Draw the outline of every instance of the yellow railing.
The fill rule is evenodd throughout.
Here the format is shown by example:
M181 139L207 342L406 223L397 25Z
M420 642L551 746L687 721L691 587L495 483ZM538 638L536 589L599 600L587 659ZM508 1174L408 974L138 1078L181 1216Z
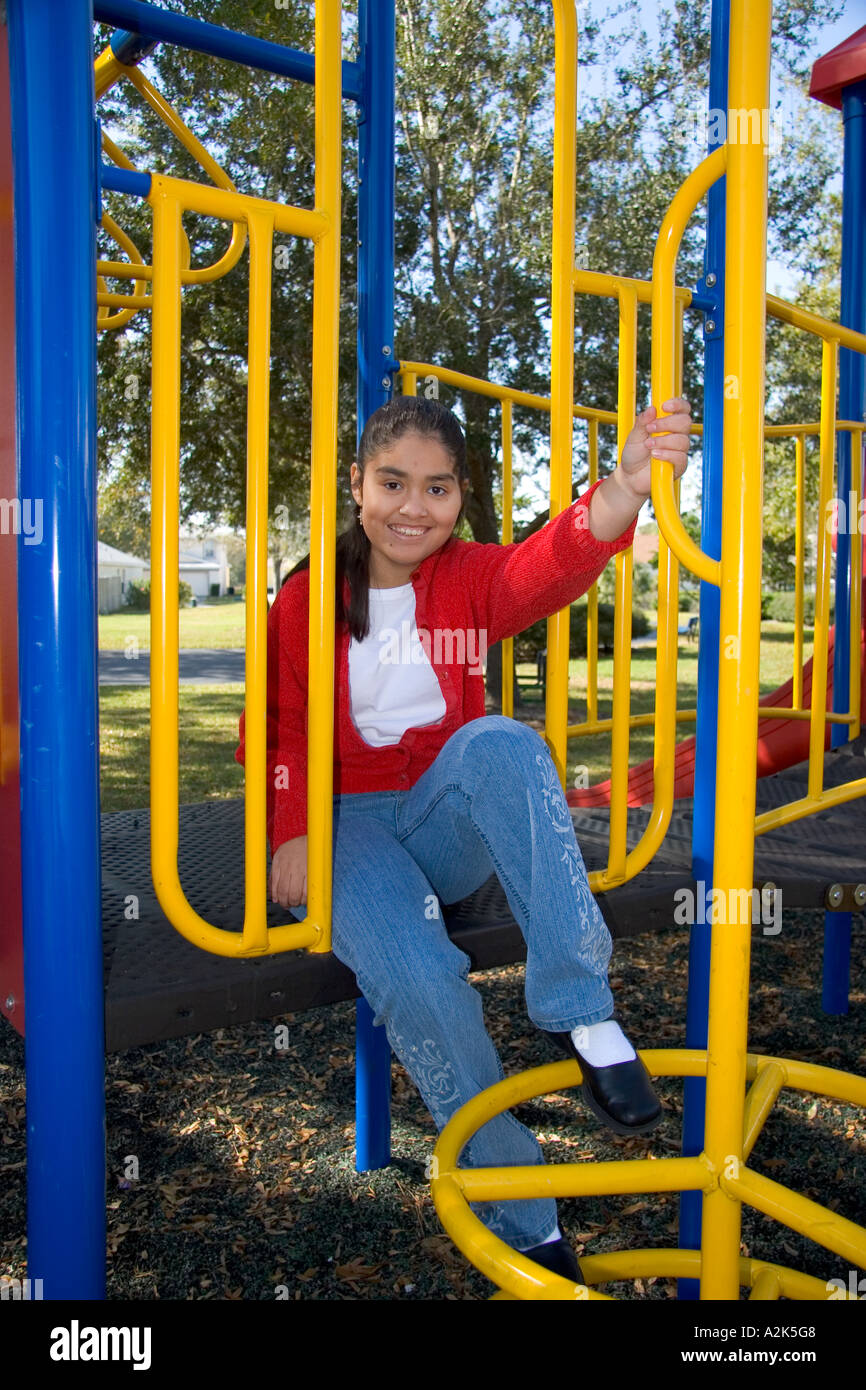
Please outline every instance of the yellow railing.
M333 566L335 544L340 253L341 83L341 8L338 0L319 0L316 7L315 210L285 206L224 189L153 175L149 197L154 219L152 386L151 777L151 855L153 883L162 909L178 931L197 946L223 956L253 956L303 947L321 953L331 949L333 702L320 694L333 689L335 636ZM206 922L189 904L178 877L178 575L181 286L193 272L185 271L181 215L187 210L236 224L250 243L247 475L245 914L242 934ZM308 904L304 922L267 927L266 837L267 751L266 741L268 440L272 242L274 231L310 239L314 242L312 451L308 739Z
M130 258L130 262L97 260L97 326L99 330L123 328L137 312L152 308L152 296L140 292L138 287L152 280L153 268L145 264L139 250L109 214L104 212L101 223L103 228ZM109 45L95 62L95 85L97 98L103 95L122 75L132 84L217 187L236 192L235 184L189 129L174 109L137 68L119 63ZM246 244L246 227L244 222L234 222L227 251L213 265L196 268L190 267L191 253L188 239L182 227L181 284L212 282L227 274L238 262ZM102 133L102 145L107 155L117 166L134 172L134 165L110 137ZM135 283L132 294L119 294L107 291L106 278L132 279ZM107 312L112 308L119 310L114 315Z
M760 639L767 176L766 150L760 141L730 145L703 162L675 198L659 239L653 279L653 404L659 408L677 390L674 274L676 248L695 201L724 170L727 181L724 377L738 388L725 393L721 560L708 558L687 536L679 518L670 462L653 462L653 501L668 554L660 565L660 587L676 580L677 560L720 589L720 645L714 862L714 886L729 906L726 925L712 933L707 1051L646 1051L640 1055L653 1076L706 1076L706 1126L703 1153L691 1158L461 1170L457 1165L461 1151L483 1124L520 1102L581 1081L577 1062L558 1062L502 1081L466 1103L445 1126L434 1149L431 1185L437 1212L452 1238L503 1291L500 1297L564 1300L603 1298L589 1285L649 1274L700 1278L701 1299L738 1299L741 1282L750 1285L752 1299L830 1297L827 1284L794 1271L739 1256L743 1201L853 1262L866 1265L866 1229L748 1169L746 1161L783 1085L866 1106L866 1079L795 1061L747 1054L747 1039L755 817ZM698 1190L702 1192L702 1249L616 1252L582 1260L583 1286L552 1274L498 1240L469 1209L469 1202L577 1195ZM769 109L771 0L730 0L729 102L733 109ZM557 26L555 129L573 139L573 0L553 0ZM835 347L826 349L822 388L822 501L829 497L835 406ZM667 707L664 730L656 729L656 793L663 815L673 777L673 720ZM827 548L819 564L818 606L826 619L829 602ZM670 670L670 633L659 631L659 652ZM562 306L554 293L554 323L563 339Z

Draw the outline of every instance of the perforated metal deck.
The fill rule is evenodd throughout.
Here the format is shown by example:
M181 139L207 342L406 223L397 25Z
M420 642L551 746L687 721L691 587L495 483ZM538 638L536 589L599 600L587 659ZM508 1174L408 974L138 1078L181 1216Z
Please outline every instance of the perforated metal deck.
M221 958L193 947L169 925L156 899L150 876L149 811L145 810L102 815L103 912L107 1048L113 1051L358 996L354 975L333 956L295 951L252 961ZM860 799L761 836L756 842L755 882L773 881L782 890L784 907L823 906L825 889L833 882L866 882L866 799ZM180 810L179 875L192 907L212 924L239 931L243 916L243 800L229 800L183 806ZM598 898L612 935L625 937L671 924L676 889L695 885L691 875L691 799L679 801L661 852L635 880ZM525 960L525 943L495 876L462 903L443 907L449 933L479 969ZM608 815L605 809L573 811L576 832L588 870L601 867L607 855ZM803 766L757 782L759 811L804 796L807 770ZM862 737L825 757L825 787L866 775L866 743ZM647 824L649 808L631 808L628 814L628 843L631 848ZM273 925L294 919L271 903L267 920Z

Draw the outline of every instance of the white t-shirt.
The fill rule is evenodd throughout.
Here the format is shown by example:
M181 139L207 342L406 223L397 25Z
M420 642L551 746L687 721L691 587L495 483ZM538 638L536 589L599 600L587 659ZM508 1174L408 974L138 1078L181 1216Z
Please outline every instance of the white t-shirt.
M398 743L407 729L438 723L446 713L447 707L437 678L418 635L415 619L415 587L410 582L402 586L384 589L369 588L370 632L360 644L351 636L348 655L351 716L364 742L376 747Z

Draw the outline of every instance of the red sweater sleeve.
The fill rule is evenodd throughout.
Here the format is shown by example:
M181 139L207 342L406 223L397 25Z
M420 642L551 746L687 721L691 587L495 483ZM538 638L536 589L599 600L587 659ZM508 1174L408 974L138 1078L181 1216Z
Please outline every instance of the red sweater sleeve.
M596 539L589 528L589 502L601 479L564 510L525 540L504 545L471 542L461 547L462 579L468 591L478 624L485 627L487 646L519 633L537 621L558 611L586 593L602 572L612 556L632 545L637 519L614 541L606 542Z
M267 831L272 855L283 842L307 834L307 787L308 583L298 581L308 573L301 571L281 588L268 614L267 667ZM240 743L235 755L237 761L245 765L245 710L240 717Z

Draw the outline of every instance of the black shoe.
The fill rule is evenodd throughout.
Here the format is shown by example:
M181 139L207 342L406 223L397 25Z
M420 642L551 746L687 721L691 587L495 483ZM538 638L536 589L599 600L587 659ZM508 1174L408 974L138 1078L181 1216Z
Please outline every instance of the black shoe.
M563 1235L558 1240L538 1245L522 1252L527 1258L537 1263L546 1269L579 1284L585 1283L574 1250Z
M598 1118L619 1134L630 1135L649 1133L659 1124L662 1112L661 1104L652 1086L649 1074L639 1055L630 1061L595 1068L585 1060L576 1048L569 1032L550 1032L542 1030L567 1055L578 1061L583 1076L582 1095L587 1105Z

